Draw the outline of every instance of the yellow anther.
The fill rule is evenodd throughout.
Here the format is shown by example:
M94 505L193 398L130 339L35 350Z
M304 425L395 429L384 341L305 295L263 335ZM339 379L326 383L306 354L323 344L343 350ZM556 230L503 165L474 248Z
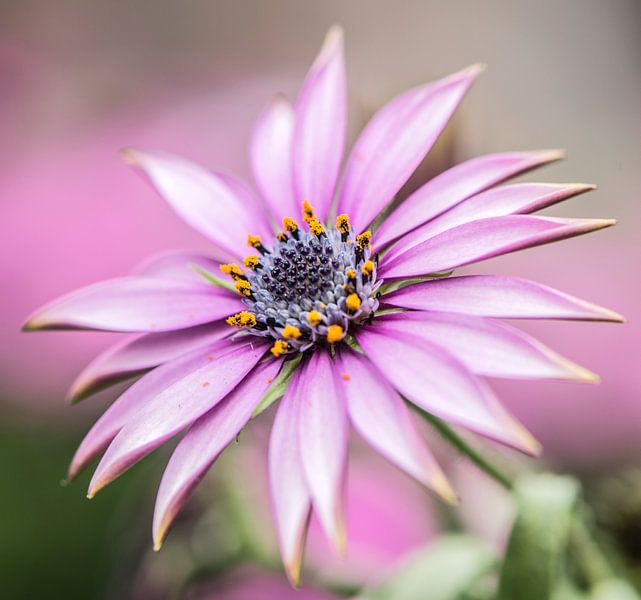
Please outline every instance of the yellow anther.
M229 264L221 264L219 267L224 274L229 275L234 279L242 278L245 276L239 266L233 263Z
M259 248L262 244L262 242L260 236L249 234L247 238L247 243L250 247Z
M348 279L355 279L356 277L356 272L353 268L349 268L345 273Z
M238 313L231 316L226 319L227 324L240 328L244 327L251 328L256 326L257 322L255 316L251 313L246 311L242 311Z
M279 242L286 242L288 238L284 232L279 232L276 237Z
M289 350L289 346L288 342L281 340L275 341L275 342L270 350L274 357L278 357L285 353Z
M374 262L370 260L368 260L361 266L361 271L363 275L368 275L372 274L375 267Z
M252 295L250 283L246 280L237 280L234 284L237 290L244 296L249 297Z
M362 248L366 248L369 247L371 240L372 235L370 231L368 230L357 236L357 242L358 246Z
M307 321L308 321L310 325L315 326L314 327L320 324L322 320L322 314L315 310L313 310L308 313L307 317Z
M349 310L353 312L357 311L361 306L361 301L359 297L355 292L346 297L346 305Z
M337 230L342 234L348 234L350 230L349 218L347 214L342 214L337 216L335 222Z
M319 237L326 232L322 224L314 216L308 221L309 227L311 232L318 237Z
M301 335L300 329L288 323L284 328L282 332L282 336L286 339L298 339Z
M253 270L257 268L260 264L259 257L256 255L250 255L246 257L245 258L243 262L244 262L245 267L249 268Z
M284 217L283 220L283 228L287 231L291 233L297 232L298 228L298 224L296 221L289 217Z
M308 222L310 221L308 220L314 218L314 212L313 208L309 202L307 201L309 200L304 200L303 205L303 212L302 210L304 220Z
M331 344L338 342L342 340L345 334L343 328L339 325L334 324L328 327L327 332L327 341Z

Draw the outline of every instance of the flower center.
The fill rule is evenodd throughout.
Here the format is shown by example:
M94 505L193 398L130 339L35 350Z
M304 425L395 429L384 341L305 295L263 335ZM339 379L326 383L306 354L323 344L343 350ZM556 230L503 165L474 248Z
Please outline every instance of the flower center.
M235 287L243 296L247 309L228 318L228 323L257 335L274 338L271 351L275 356L296 351L302 352L316 345L334 344L344 339L351 325L371 320L379 304L376 292L383 281L376 281L377 259L370 244L371 236L369 230L357 236L350 226L347 214L336 218L335 227L325 228L315 216L309 202L303 204L303 217L308 226L307 231L289 216L283 219L283 231L275 237L271 249L267 248L258 236L248 235L248 244L259 252L244 259L245 272L237 264L221 265L221 270L235 279Z

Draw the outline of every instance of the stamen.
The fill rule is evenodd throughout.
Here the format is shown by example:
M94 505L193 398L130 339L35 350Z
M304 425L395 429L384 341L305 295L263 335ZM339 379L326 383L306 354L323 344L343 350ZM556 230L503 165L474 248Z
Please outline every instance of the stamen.
M287 241L288 239L285 233L283 232L279 232L276 237L279 242L283 243Z
M296 221L289 217L283 217L283 225L284 229L290 233L294 239L299 240L299 227Z
M338 216L337 215L335 223L337 229L341 234L341 241L346 242L350 231L350 227L348 215L342 214Z
M259 257L256 255L250 255L244 258L244 266L253 270L262 268Z
M251 247L257 249L260 253L264 255L268 253L267 249L263 245L260 236L256 236L249 233L247 240L247 244Z
M235 281L235 286L237 290L243 295L247 297L252 298L253 296L251 291L251 287L250 283L246 280L239 280L241 279Z
M282 336L286 339L298 339L301 335L300 329L288 323L284 328L282 332Z
M221 264L219 267L221 271L225 274L231 276L235 280L246 279L246 277L243 273L239 266L234 263L228 264Z
M275 342L270 350L274 357L278 358L289 350L289 343L283 340L277 340Z
M308 323L314 327L318 326L322 321L322 314L315 310L313 310L308 313L307 318Z
M339 325L334 324L329 326L327 330L327 341L331 344L337 343L342 340L345 334L343 328Z
M358 235L356 240L358 246L362 249L369 247L371 241L372 233L368 230Z
M303 219L308 223L310 219L314 218L314 212L313 208L309 202L307 201L309 200L304 200L303 203L303 209L302 213L303 215Z
M347 307L351 312L355 312L360 309L361 305L361 301L359 296L355 293L352 293L346 298L345 302Z
M375 266L373 261L369 260L368 260L362 265L361 270L362 274L367 276L371 275L374 270Z
M315 236L320 237L325 235L325 230L322 224L313 216L308 222L311 231Z
M257 323L255 316L251 313L246 311L243 311L231 316L226 319L226 323L232 326L240 328L244 327L251 328L255 327Z

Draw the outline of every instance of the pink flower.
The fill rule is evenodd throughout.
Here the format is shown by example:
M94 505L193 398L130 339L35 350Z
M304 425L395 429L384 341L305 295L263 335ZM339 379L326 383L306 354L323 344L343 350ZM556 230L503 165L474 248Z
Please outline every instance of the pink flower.
M272 501L282 557L290 580L298 582L310 510L314 510L324 530L339 551L345 549L344 484L350 423L377 451L450 503L457 497L417 430L404 398L441 419L532 455L540 450L537 441L497 402L484 377L594 381L596 376L496 318L622 320L617 314L534 282L506 276L449 276L453 269L492 257L611 226L613 220L561 219L528 214L592 188L588 185L513 184L493 189L494 185L561 156L555 151L496 154L469 160L427 182L393 211L389 204L431 147L482 67L474 66L439 81L407 91L379 110L358 138L341 174L346 126L346 88L342 32L332 28L292 108L284 98L276 98L260 116L251 144L251 164L262 203L242 182L167 153L130 150L125 154L185 221L213 242L211 256L171 253L145 263L135 275L94 284L51 303L28 320L26 329L97 329L132 334L91 364L73 387L77 399L119 379L150 372L129 388L103 415L83 441L70 467L71 477L105 450L90 485L90 497L173 435L188 429L171 457L159 488L153 526L155 546L159 548L173 519L210 465L250 418L283 391L268 443ZM242 267L232 261L242 261L246 243L254 249ZM216 278L219 269L231 277L232 285ZM282 221L284 231L274 234L273 223ZM303 225L294 220L302 204ZM241 330L232 336L228 324Z

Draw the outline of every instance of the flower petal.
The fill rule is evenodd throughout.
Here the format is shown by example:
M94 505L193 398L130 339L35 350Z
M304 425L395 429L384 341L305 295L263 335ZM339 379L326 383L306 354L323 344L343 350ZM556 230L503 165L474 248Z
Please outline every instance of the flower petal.
M82 288L53 301L29 317L23 328L28 331L50 329L84 329L129 332L154 332L176 330L218 320L238 310L242 305L239 297L228 291L203 283L191 283L175 280L167 280L148 277L124 277L104 281Z
M195 349L203 347L229 336L234 333L224 321L216 322L185 329L167 332L144 334L135 334L127 337L100 354L84 369L71 386L68 397L71 402L76 402L118 382L141 374L159 365L174 359Z
M299 440L303 469L318 517L327 535L339 553L345 552L346 540L343 495L347 453L348 432L349 428L344 401L338 389L332 361L325 351L316 351L304 368L299 389Z
M264 343L245 342L237 345L228 352L189 372L184 372L182 377L161 391L142 406L116 435L99 464L90 483L88 495L92 497L101 489L168 439L186 427L214 406L239 384L261 358L268 346Z
M134 270L134 275L179 280L203 283L203 278L196 270L195 266L215 275L220 275L219 264L226 261L224 256L212 257L193 252L177 251L168 251L151 256L139 264Z
M348 213L353 225L357 230L365 229L392 199L411 175L435 142L476 77L484 68L480 65L474 65L444 79L408 91L396 97L377 112L356 141L347 165L338 205L338 213Z
M381 300L382 304L417 310L432 310L471 314L486 317L517 319L552 319L614 321L623 322L623 317L615 312L580 299L550 287L525 279L507 276L474 275L440 279L408 286L384 296Z
M277 223L286 215L296 217L300 211L300 207L295 200L293 188L292 161L292 142L294 127L294 113L290 103L283 96L277 96L260 114L254 128L250 148L251 163L255 182L259 191L266 202Z
M567 184L521 183L495 188L476 195L460 203L402 238L390 250L389 259L439 234L462 224L486 218L534 212L582 193L592 190L596 186L585 184Z
M326 220L329 214L344 150L347 119L347 97L342 28L335 26L329 30L322 48L304 82L295 109L295 123L293 141L293 168L295 196L298 203L309 200L321 220Z
M529 453L538 453L539 445L525 429L500 405L487 385L472 375L460 361L446 350L415 335L394 333L374 326L363 330L357 335L358 341L370 359L401 394L420 407L438 417L489 438Z
M311 497L306 484L302 465L298 433L298 415L301 398L300 389L302 369L299 368L294 374L284 396L281 400L271 430L268 454L271 496L281 555L288 576L293 585L299 585L303 552L311 506Z
M410 414L404 402L383 376L366 357L348 350L340 353L337 366L341 372L340 384L344 391L348 413L353 426L371 446L404 471L451 503L456 502L456 495L436 461L428 449L414 425Z
M129 149L123 152L125 160L143 171L159 193L188 224L212 241L215 245L231 257L242 258L243 250L246 246L248 233L263 236L265 240L272 237L266 213L247 187L231 177L212 172L197 164L184 158L164 152L151 152Z
M164 472L157 495L153 523L154 548L159 550L174 519L206 472L224 449L235 437L245 425L281 367L283 360L270 360L259 365L229 394L218 404L194 423L179 443L173 453Z
M540 342L515 328L495 320L475 316L444 312L429 311L399 313L382 316L377 321L376 327L400 335L408 333L444 348L475 374L496 377L534 379L544 378L594 381L598 379L594 374L558 354Z
M616 221L609 219L568 219L523 215L511 215L500 217L488 218L464 224L442 233L412 248L400 255L388 261L382 261L379 271L380 277L391 278L418 276L436 272L449 270L457 267L519 250L583 234L614 225Z
M475 194L522 173L562 158L565 154L559 150L544 150L542 151L497 153L474 158L454 166L435 177L421 187L400 204L381 225L374 235L374 245L380 248L435 217Z

